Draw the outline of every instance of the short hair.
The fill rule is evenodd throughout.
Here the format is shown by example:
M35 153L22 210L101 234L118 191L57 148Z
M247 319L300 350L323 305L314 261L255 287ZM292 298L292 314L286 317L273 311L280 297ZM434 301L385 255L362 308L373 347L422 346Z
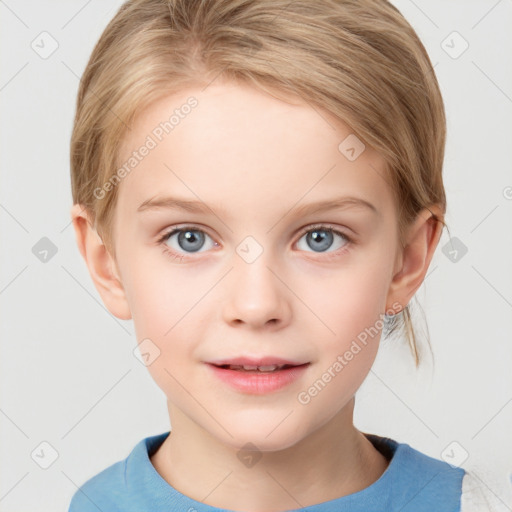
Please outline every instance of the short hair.
M433 217L445 226L446 201L442 175L446 130L443 100L431 61L417 34L395 6L385 0L129 0L123 4L105 29L93 50L80 82L71 141L70 165L73 202L84 206L111 255L116 259L112 220L119 187L112 187L106 195L97 192L116 172L120 164L121 144L137 114L154 101L189 87L205 86L218 77L256 87L286 101L295 97L329 113L346 124L361 141L378 151L386 163L387 181L393 194L398 220L399 242L403 245L405 230L422 209L435 204L440 206L443 215ZM407 304L397 315L386 316L385 333L404 330L417 366L420 360L410 312Z

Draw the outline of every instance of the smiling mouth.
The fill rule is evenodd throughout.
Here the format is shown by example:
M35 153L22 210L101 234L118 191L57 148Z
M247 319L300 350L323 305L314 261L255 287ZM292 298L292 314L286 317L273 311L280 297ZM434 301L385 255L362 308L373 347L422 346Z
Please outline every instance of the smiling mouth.
M224 361L219 361L215 363L206 364L213 370L213 374L222 382L238 392L253 395L262 395L283 389L299 379L303 376L311 362L300 364L271 364L267 361L261 361L262 364L257 365L253 364L228 364Z
M269 373L276 372L293 368L297 368L305 366L311 363L306 363L301 365L292 365L288 364L280 365L264 365L260 366L252 365L232 365L228 364L220 365L212 365L221 369L237 371L256 374L261 373Z

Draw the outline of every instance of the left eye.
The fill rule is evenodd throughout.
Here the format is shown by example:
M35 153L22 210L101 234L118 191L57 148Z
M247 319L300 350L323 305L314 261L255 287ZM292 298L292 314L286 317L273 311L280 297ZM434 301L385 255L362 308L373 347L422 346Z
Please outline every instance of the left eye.
M298 243L298 248L303 249L299 245L304 238L308 246L313 249L314 252L324 252L331 247L335 236L340 238L346 243L339 244L338 247L334 247L334 250L340 249L350 241L350 238L344 234L330 227L324 226L318 226L313 228L309 228L302 236Z

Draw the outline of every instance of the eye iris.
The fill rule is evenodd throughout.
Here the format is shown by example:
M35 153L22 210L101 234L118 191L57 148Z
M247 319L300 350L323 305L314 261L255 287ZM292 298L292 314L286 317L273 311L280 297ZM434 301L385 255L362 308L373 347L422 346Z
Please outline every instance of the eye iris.
M329 248L332 243L333 239L333 235L330 231L322 229L323 230L315 230L310 232L307 236L308 243L312 240L315 242L321 241L321 245L320 247L317 244L317 248L311 247L315 251L319 248L319 252Z
M188 231L183 231L179 233L178 238L178 242L180 246L185 250L192 252L198 251L204 243L204 235L198 231L186 230ZM183 242L192 243L192 247L188 246L183 247L182 244Z

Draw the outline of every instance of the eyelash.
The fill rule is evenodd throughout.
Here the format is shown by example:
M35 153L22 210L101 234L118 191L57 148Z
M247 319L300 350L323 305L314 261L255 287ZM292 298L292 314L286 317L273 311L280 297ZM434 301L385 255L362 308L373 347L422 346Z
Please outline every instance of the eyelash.
M324 259L331 260L339 256L343 253L348 250L349 246L354 245L354 239L350 236L343 232L342 232L327 224L316 224L316 225L305 227L299 234L299 240L306 234L313 231L325 231L338 235L346 241L346 244L341 248L329 253L317 253L320 254L325 254ZM158 245L161 245L164 253L174 259L180 259L180 263L183 260L194 259L184 254L179 254L170 249L165 243L170 237L179 232L194 231L198 231L208 235L208 233L201 229L191 225L185 225L185 226L173 228L162 235L157 241Z

